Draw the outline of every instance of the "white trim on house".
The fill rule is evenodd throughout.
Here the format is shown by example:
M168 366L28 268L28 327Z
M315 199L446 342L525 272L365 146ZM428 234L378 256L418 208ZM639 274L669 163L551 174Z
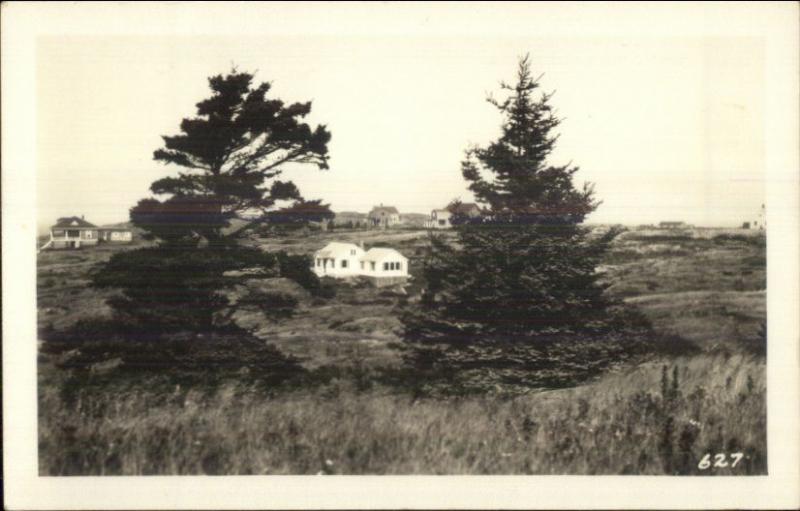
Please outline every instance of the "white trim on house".
M342 278L358 276L381 277L408 277L408 259L395 249L374 247L365 252L360 246L350 243L332 242L316 252L311 263L315 274L320 277L327 276L338 278Z

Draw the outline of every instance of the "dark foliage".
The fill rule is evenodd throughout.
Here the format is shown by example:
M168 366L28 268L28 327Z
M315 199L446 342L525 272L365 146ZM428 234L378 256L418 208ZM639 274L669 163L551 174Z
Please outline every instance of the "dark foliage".
M333 298L335 295L335 285L328 280L321 280L311 269L311 260L310 256L304 255L294 255L280 252L276 254L281 276L295 281L312 294L312 296L323 298Z
M532 78L528 56L520 60L516 85L501 84L501 88L510 94L502 102L490 97L489 102L497 108L503 117L502 133L499 139L484 147L474 147L467 151L467 157L462 164L462 172L477 200L488 206L476 221L483 222L522 224L575 224L581 221L599 205L593 200L593 186L586 184L581 191L575 188L572 178L579 168L571 165L555 166L548 164L547 159L554 148L557 138L553 131L560 123L549 103L552 94L543 93L538 99L532 95L539 87L537 79ZM491 174L493 179L485 179L485 174Z
M233 246L222 247L214 246L202 248L167 245L116 253L111 259L92 274L92 283L95 287L118 289L122 294L109 300L117 319L138 332L146 332L150 337L162 333L179 331L212 332L215 327L215 315L229 303L222 292L242 281L245 277L235 271L257 269L262 277L285 277L296 282L316 296L325 296L329 294L312 271L307 256L288 255L282 252L276 254L266 253L257 249ZM268 309L274 306L276 317L286 316L297 303L277 298L272 302L261 304Z
M92 283L95 287L120 289L122 295L109 300L118 319L137 328L157 332L189 330L198 332L209 331L214 327L213 314L226 305L227 301L220 291L237 283L240 278L224 275L228 271L256 268L279 273L278 257L252 248L226 247L189 248L170 245L153 247L117 253L92 275Z
M221 202L211 197L198 197L176 196L162 202L151 198L140 200L137 205L130 209L130 219L133 224L144 229L149 236L174 245L197 245L201 239L212 240L218 245L221 241L217 234L219 230L229 225L229 216L223 213L223 206Z
M153 193L170 196L166 200L142 199L130 212L132 222L160 241L158 246L116 254L92 275L92 286L119 290L120 294L110 299L115 321L131 331L136 339L167 339L179 332L213 335L220 333L217 322L218 314L229 304L224 292L252 274L240 271L255 269L262 277L283 276L296 281L316 295L325 294L307 259L283 254L270 254L237 245L237 238L250 227L268 222L298 225L330 218L333 213L320 201L305 201L293 182L274 180L288 164L311 164L327 170L329 133L324 126L312 128L301 120L312 110L310 103L285 104L280 100L267 98L271 84L252 85L253 75L234 71L224 76L220 75L209 78L212 95L197 104L197 117L183 119L179 135L163 137L164 147L155 151L154 159L184 168L178 176L159 179L150 186ZM276 320L291 315L298 302L291 297L279 294L263 298L259 305L267 316ZM231 220L244 211L261 213L251 220L231 231Z
M183 167L182 173L157 180L150 186L153 193L173 197L164 202L152 199L140 202L131 212L133 222L164 241L195 239L201 236L214 243L217 238L238 236L249 228L268 220L268 214L276 209L280 201L320 206L320 201L305 201L292 181L273 181L288 164L310 164L322 169L328 169L328 143L331 137L325 126L312 127L301 120L311 112L311 102L286 105L283 101L267 97L271 87L269 83L253 86L253 74L234 72L208 78L212 95L197 104L197 117L182 119L179 135L163 136L164 146L154 152L154 160ZM258 217L233 232L223 234L221 229L242 211L259 212Z
M332 220L335 215L328 205L323 204L319 200L315 201L306 201L296 203L289 207L278 209L280 210L268 213L269 224L278 228L283 228L284 230L295 229L313 223L320 223Z
M488 371L509 370L518 377L524 372L540 373L521 377L546 380L541 363L547 363L553 375L561 374L558 365L572 375L562 381L582 380L604 367L639 352L653 332L643 318L630 312L607 296L595 269L620 229L611 229L597 236L579 225L597 206L591 184L577 190L571 180L578 167L549 165L547 161L557 139L552 131L559 123L549 103L552 94L533 95L540 85L531 76L527 57L520 61L517 84L501 86L511 94L504 101L489 99L503 116L501 138L485 147L470 148L461 170L477 200L484 205L477 213L463 214L457 204L451 205L458 238L453 245L433 233L423 272L425 284L419 305L407 308L403 316L407 339L414 346L412 359L417 366L450 367L456 372L481 368ZM539 383L554 386L554 380ZM570 370L581 365L586 369Z
M70 370L76 390L95 383L108 384L106 373L120 384L130 379L142 380L151 378L173 385L177 383L214 385L229 379L248 379L269 385L275 385L303 372L297 360L283 354L276 348L240 329L232 328L205 333L184 330L168 332L143 329L139 323L127 323L123 320L90 319L80 321L65 331L50 330L41 333L43 340L42 353L54 357L57 366Z

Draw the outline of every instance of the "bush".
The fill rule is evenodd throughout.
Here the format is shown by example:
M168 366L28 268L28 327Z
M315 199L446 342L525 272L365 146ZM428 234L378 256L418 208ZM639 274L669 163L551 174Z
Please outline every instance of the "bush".
M83 378L95 375L104 363L109 365L113 380L125 381L125 376L136 379L151 376L158 376L172 383L201 384L218 384L228 379L239 380L244 379L271 385L277 384L303 371L297 360L283 354L276 348L240 329L230 328L203 333L188 330L168 333L147 331L134 324L126 324L111 320L96 319L80 321L65 331L48 329L42 332L42 353L54 357L56 366L73 371L73 376Z
M311 268L311 258L306 255L292 255L282 251L276 254L280 270L282 276L295 281L312 294L312 296L324 298L333 298L335 295L335 288L331 285L323 283Z
M117 320L127 325L137 326L137 330L146 330L151 335L167 332L188 330L200 332L213 330L213 318L215 313L228 304L220 291L237 283L238 278L225 276L225 272L255 267L267 269L277 267L276 257L256 249L236 247L192 248L165 246L158 246L116 253L92 275L92 284L99 288L119 288L123 294L109 300Z

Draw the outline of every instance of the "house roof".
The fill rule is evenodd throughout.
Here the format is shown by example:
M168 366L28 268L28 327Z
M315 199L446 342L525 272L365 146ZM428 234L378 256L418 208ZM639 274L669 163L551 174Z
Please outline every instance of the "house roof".
M77 216L71 217L63 217L58 219L56 224L50 228L68 228L72 227L87 228L98 228L94 225Z
M370 211L369 215L371 216L383 213L390 214L399 214L397 208L392 206L376 206Z
M399 257L403 259L408 259L395 249L387 248L380 248L376 247L368 250L362 258L362 260L369 261L381 261L391 257L391 258L395 258Z
M447 210L454 214L460 213L462 214L466 214L470 212L475 210L479 210L478 204L474 203L460 203L458 204L453 204L446 207Z
M335 242L331 242L315 253L316 257L334 258L338 255L349 255L350 250L356 249L358 254L363 252L362 248L352 243Z

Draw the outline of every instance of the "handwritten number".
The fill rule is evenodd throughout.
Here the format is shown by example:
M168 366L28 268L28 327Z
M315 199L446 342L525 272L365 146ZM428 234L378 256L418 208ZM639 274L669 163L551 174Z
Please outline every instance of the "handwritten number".
M720 453L713 455L713 466L712 463L712 453L706 453L701 459L698 464L698 469L702 470L706 470L710 468L734 468L744 458L744 454L740 452L728 454ZM730 464L728 461L728 456L732 461Z

